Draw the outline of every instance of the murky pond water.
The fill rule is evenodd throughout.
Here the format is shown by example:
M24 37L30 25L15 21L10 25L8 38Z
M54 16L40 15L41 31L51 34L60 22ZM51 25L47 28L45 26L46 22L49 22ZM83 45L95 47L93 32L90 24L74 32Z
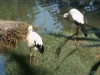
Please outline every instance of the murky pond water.
M0 19L5 20L10 20L25 21L30 22L30 23L39 27L43 30L41 31L51 31L55 32L61 30L59 29L64 29L69 30L70 28L69 29L71 23L67 21L64 20L63 17L62 17L65 12L68 12L69 9L75 7L73 8L77 8L82 12L84 12L84 14L87 19L89 25L94 26L100 28L100 11L92 9L94 8L89 6L92 6L88 4L88 5L81 7L82 2L80 2L80 6L76 7L75 3L75 1L73 5L70 0L66 0L67 1L63 2L64 0L12 0L6 1L8 0L3 1L3 0L0 3ZM92 4L91 2L90 4Z
M5 66L6 60L5 55L4 57L1 53L0 56L0 75L6 75L6 71Z

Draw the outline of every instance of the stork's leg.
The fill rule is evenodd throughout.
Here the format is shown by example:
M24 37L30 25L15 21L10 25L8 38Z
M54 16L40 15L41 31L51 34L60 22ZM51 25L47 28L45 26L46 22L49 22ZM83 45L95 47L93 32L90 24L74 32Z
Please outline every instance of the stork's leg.
M78 27L76 27L76 35L75 42L77 45L78 39Z
M36 50L34 50L34 63L36 63Z
M31 47L30 49L30 65L32 60L32 56Z

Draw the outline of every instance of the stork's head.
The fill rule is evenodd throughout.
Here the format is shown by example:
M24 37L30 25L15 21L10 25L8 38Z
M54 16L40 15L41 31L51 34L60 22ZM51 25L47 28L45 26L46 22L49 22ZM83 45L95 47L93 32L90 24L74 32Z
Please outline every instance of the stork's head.
M69 13L65 13L63 16L63 18L68 19L68 17Z
M28 32L29 32L33 31L33 27L30 25L28 28Z

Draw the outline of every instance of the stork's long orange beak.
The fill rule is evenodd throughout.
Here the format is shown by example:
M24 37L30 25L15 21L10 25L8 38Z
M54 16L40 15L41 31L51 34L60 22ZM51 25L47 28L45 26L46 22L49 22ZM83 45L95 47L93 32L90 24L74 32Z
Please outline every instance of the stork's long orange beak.
M26 41L28 41L28 35L30 34L29 30L26 37Z
M67 17L65 17L63 18L69 20L69 18Z
M69 20L69 19L68 15L65 19Z
M29 30L28 32L28 36L30 34Z

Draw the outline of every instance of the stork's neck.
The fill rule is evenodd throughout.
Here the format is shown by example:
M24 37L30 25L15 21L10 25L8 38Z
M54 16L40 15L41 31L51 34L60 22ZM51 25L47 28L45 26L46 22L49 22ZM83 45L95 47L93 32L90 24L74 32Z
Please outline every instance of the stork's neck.
M29 34L33 31L28 31L28 35Z

